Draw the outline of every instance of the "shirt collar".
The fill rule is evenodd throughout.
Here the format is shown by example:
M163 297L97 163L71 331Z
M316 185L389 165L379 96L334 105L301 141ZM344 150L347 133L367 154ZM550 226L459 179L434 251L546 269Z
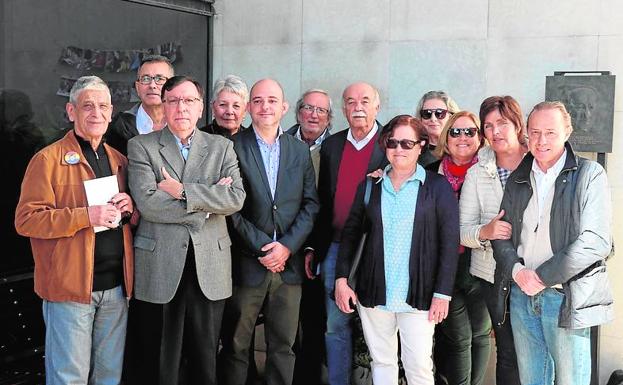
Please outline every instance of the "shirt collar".
M564 167L566 160L567 156L567 150L565 149L562 155L550 169L548 169L547 174L541 170L537 163L536 159L533 159L532 167L532 171L537 175L549 175L551 172L555 176L559 175Z
M141 104L140 104L137 111L136 116L136 127L139 134L146 134L152 132L154 124L152 119L146 112Z
M354 147L358 150L359 150L366 146L375 135L377 133L378 129L378 125L376 121L375 121L373 126L369 133L362 140L358 141L356 141L356 140L352 134L352 129L349 127L347 135L347 140L352 143Z
M419 181L420 184L424 184L426 179L426 172L424 168L419 164L417 164L415 172L405 181L410 182ZM382 177L376 182L378 183L382 180L391 183L390 179L388 175L389 172L392 168L391 164L389 164L384 168Z
M184 148L188 148L189 149L191 147L194 136L197 130L194 128L192 133L188 139L188 144L186 145L182 144L181 139L179 138L175 135L173 135L180 150Z
M251 126L253 130L257 141L267 145L269 145L270 144L266 143L258 133L254 126L253 125ZM283 131L281 127L282 126L279 126L277 136L275 140L275 143L277 143L282 135L283 135Z
M312 150L320 145L329 134L329 126L327 126L323 132L314 142L310 147L310 150ZM306 143L303 138L301 133L302 129L299 123L299 126L295 133L294 137L301 141Z
M77 134L75 134L75 136L81 149L83 153L88 150L98 154L98 155L104 152L103 143L105 142L105 137L102 137L98 146L95 150L92 149L91 142L88 141L83 138Z

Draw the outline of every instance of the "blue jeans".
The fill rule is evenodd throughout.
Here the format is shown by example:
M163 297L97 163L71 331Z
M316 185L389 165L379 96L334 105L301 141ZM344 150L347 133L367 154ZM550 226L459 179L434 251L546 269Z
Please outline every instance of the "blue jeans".
M591 374L590 328L576 329L558 328L558 321L560 310L564 295L556 289L547 288L540 293L532 297L525 295L517 285L513 284L511 290L510 306L511 310L511 319L520 377L522 385L548 385L559 384L590 385Z
M45 349L46 385L66 384L115 385L120 384L124 350L128 305L121 286L112 289L92 292L90 305L74 302L59 302L43 301L43 315L46 326Z
M333 295L335 283L335 269L339 243L333 242L329 248L326 257L322 263L321 268L321 274L323 279L325 290L325 300L327 316L327 327L325 335L325 340L327 355L328 379L330 385L348 385L350 380L352 361L352 329L350 324L351 314L347 314L340 311L335 302Z

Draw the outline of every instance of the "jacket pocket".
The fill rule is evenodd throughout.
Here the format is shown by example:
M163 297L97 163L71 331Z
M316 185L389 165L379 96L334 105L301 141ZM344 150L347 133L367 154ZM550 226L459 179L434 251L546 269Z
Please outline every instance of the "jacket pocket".
M137 248L149 251L154 251L156 246L156 241L153 239L138 235L137 234L134 238L134 242L133 243L135 248Z
M613 300L610 283L606 270L606 264L602 264L587 270L584 274L569 282L571 298L573 308L578 310L595 306L612 304Z
M218 239L218 244L219 250L224 250L229 248L232 244L231 240L229 236L225 236Z

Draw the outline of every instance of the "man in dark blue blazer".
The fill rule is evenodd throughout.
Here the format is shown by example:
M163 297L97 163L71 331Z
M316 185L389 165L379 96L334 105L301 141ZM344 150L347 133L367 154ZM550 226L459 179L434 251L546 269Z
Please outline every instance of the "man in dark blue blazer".
M235 136L234 143L245 188L248 192L242 211L231 215L235 231L232 251L234 290L233 295L227 306L223 331L223 351L222 355L224 384L245 384L249 359L249 350L254 327L260 311L264 313L267 353L265 377L268 385L291 384L295 359L292 349L296 336L304 266L302 247L312 229L319 206L315 185L315 176L308 147L290 135L284 135L279 122L288 109L281 86L273 79L265 79L257 82L252 88L247 109L252 119L252 127Z

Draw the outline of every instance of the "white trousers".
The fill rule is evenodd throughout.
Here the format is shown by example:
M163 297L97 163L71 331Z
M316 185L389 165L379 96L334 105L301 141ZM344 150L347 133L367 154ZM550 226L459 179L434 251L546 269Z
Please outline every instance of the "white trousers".
M385 385L398 384L398 330L400 335L401 351L401 357L408 383L416 385L434 385L432 352L435 323L428 320L428 311L418 311L398 313L383 310L376 308L368 308L357 304L366 343L372 358L371 366L372 370L373 383Z

